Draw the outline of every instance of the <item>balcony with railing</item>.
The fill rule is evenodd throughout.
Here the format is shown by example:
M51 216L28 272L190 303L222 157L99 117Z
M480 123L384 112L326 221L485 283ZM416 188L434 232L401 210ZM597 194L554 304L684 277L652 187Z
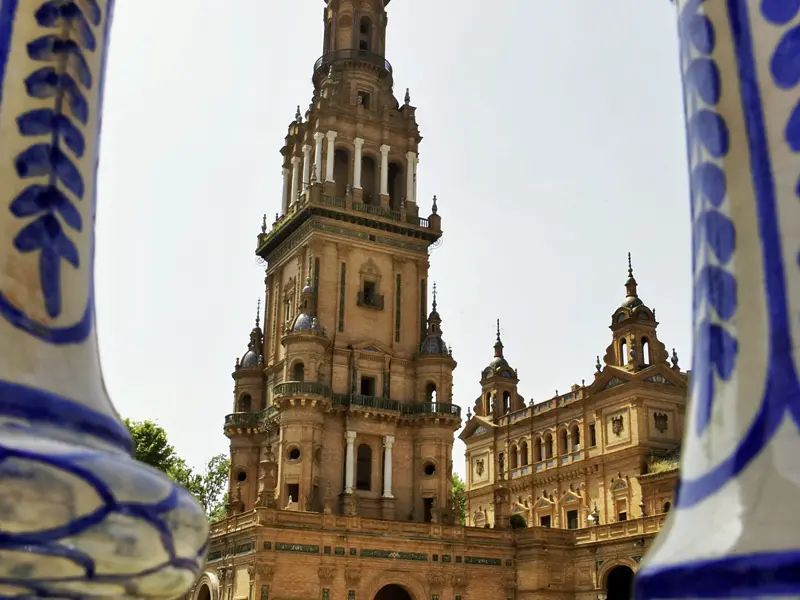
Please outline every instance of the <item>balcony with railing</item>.
M283 238L291 233L315 211L324 211L325 206L361 215L367 215L400 226L411 226L429 230L431 227L428 219L412 215L404 215L401 211L385 209L377 206L352 201L345 198L319 195L312 199L313 194L306 193L290 205L286 215L277 215L268 232L264 231L258 235L258 251L269 242L273 242L279 238Z
M225 422L224 427L226 432L232 432L236 431L251 432L258 431L264 429L266 425L277 413L275 407L270 406L263 410L255 412L242 412L229 414L225 416Z
M393 70L391 64L382 56L371 51L353 48L345 48L326 53L315 62L314 69L314 77L323 76L327 73L330 66L337 63L360 63L369 65L378 69L387 75L391 76Z
M273 398L276 399L299 396L306 397L312 397L331 398L331 390L327 385L317 382L293 381L276 384L273 389Z

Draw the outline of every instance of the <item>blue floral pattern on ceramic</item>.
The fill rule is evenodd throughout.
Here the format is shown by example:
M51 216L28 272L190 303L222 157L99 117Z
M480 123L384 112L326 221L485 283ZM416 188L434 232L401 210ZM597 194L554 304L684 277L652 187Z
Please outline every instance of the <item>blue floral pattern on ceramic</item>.
M680 491L667 525L648 554L636 581L636 598L698 598L800 597L800 542L795 534L800 524L795 507L800 497L800 470L795 459L800 448L800 387L797 350L800 345L800 137L800 0L679 0L677 4L691 183L694 343L690 414L685 432Z
M0 192L8 208L0 214L0 357L0 598L173 598L187 592L204 564L209 530L205 514L194 498L164 475L131 459L131 440L106 396L98 363L93 305L93 277L95 181L104 66L113 1L109 0L0 0Z

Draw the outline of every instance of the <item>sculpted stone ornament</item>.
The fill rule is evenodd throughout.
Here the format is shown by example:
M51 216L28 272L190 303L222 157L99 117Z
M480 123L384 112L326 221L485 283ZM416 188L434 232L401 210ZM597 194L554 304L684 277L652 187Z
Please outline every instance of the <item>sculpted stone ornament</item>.
M677 0L680 66L684 82L691 198L694 332L692 386L683 441L679 493L663 529L647 553L635 580L635 596L638 600L686 598L800 598L800 515L796 509L800 500L800 380L800 186L800 52L798 23L800 4L797 0Z
M3 0L0 4L0 194L4 208L0 212L0 555L0 594L5 598L174 598L188 592L205 562L209 526L204 512L189 493L162 474L132 459L133 443L105 391L99 362L95 323L93 269L95 248L96 174L104 68L114 0Z

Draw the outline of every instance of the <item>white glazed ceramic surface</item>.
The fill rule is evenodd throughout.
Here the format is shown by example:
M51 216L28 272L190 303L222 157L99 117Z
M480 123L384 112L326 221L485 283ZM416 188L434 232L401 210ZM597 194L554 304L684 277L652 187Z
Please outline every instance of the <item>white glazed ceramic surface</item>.
M99 363L94 318L93 284L95 184L104 65L113 2L109 0L0 0L0 598L173 598L189 590L205 560L208 526L204 511L186 490L130 457L131 439L106 395Z
M669 598L800 597L800 434L800 361L798 355L800 325L800 0L679 0L678 9L681 62L684 83L692 199L694 299L694 337L691 404L683 446L679 498L665 528L646 557L637 579L637 598Z

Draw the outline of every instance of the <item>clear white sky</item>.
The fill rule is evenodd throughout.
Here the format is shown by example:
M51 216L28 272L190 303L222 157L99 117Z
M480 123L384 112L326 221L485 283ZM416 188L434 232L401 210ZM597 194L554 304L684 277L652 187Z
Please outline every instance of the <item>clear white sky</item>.
M519 370L521 395L541 402L593 375L595 359L610 343L610 315L625 295L626 253L631 250L641 297L658 312L660 339L680 352L682 368L689 368L690 284L688 188L674 6L666 0L461 0L395 0L389 5L388 58L394 66L397 97L409 86L422 132L418 186L421 212L429 213L429 199L436 193L445 235L431 259L431 279L437 281L444 336L457 358L455 401L466 410L478 395L480 370L491 360L496 318L500 318L507 359ZM323 0L234 0L139 0L116 2L104 109L98 211L97 304L101 353L108 390L122 416L154 419L165 427L178 450L195 467L229 447L222 432L223 416L232 411L233 360L244 352L263 286L264 270L255 264L254 250L263 212L272 217L279 208L282 142L297 105L309 106L312 65L321 53ZM454 467L463 475L463 444L455 444Z

